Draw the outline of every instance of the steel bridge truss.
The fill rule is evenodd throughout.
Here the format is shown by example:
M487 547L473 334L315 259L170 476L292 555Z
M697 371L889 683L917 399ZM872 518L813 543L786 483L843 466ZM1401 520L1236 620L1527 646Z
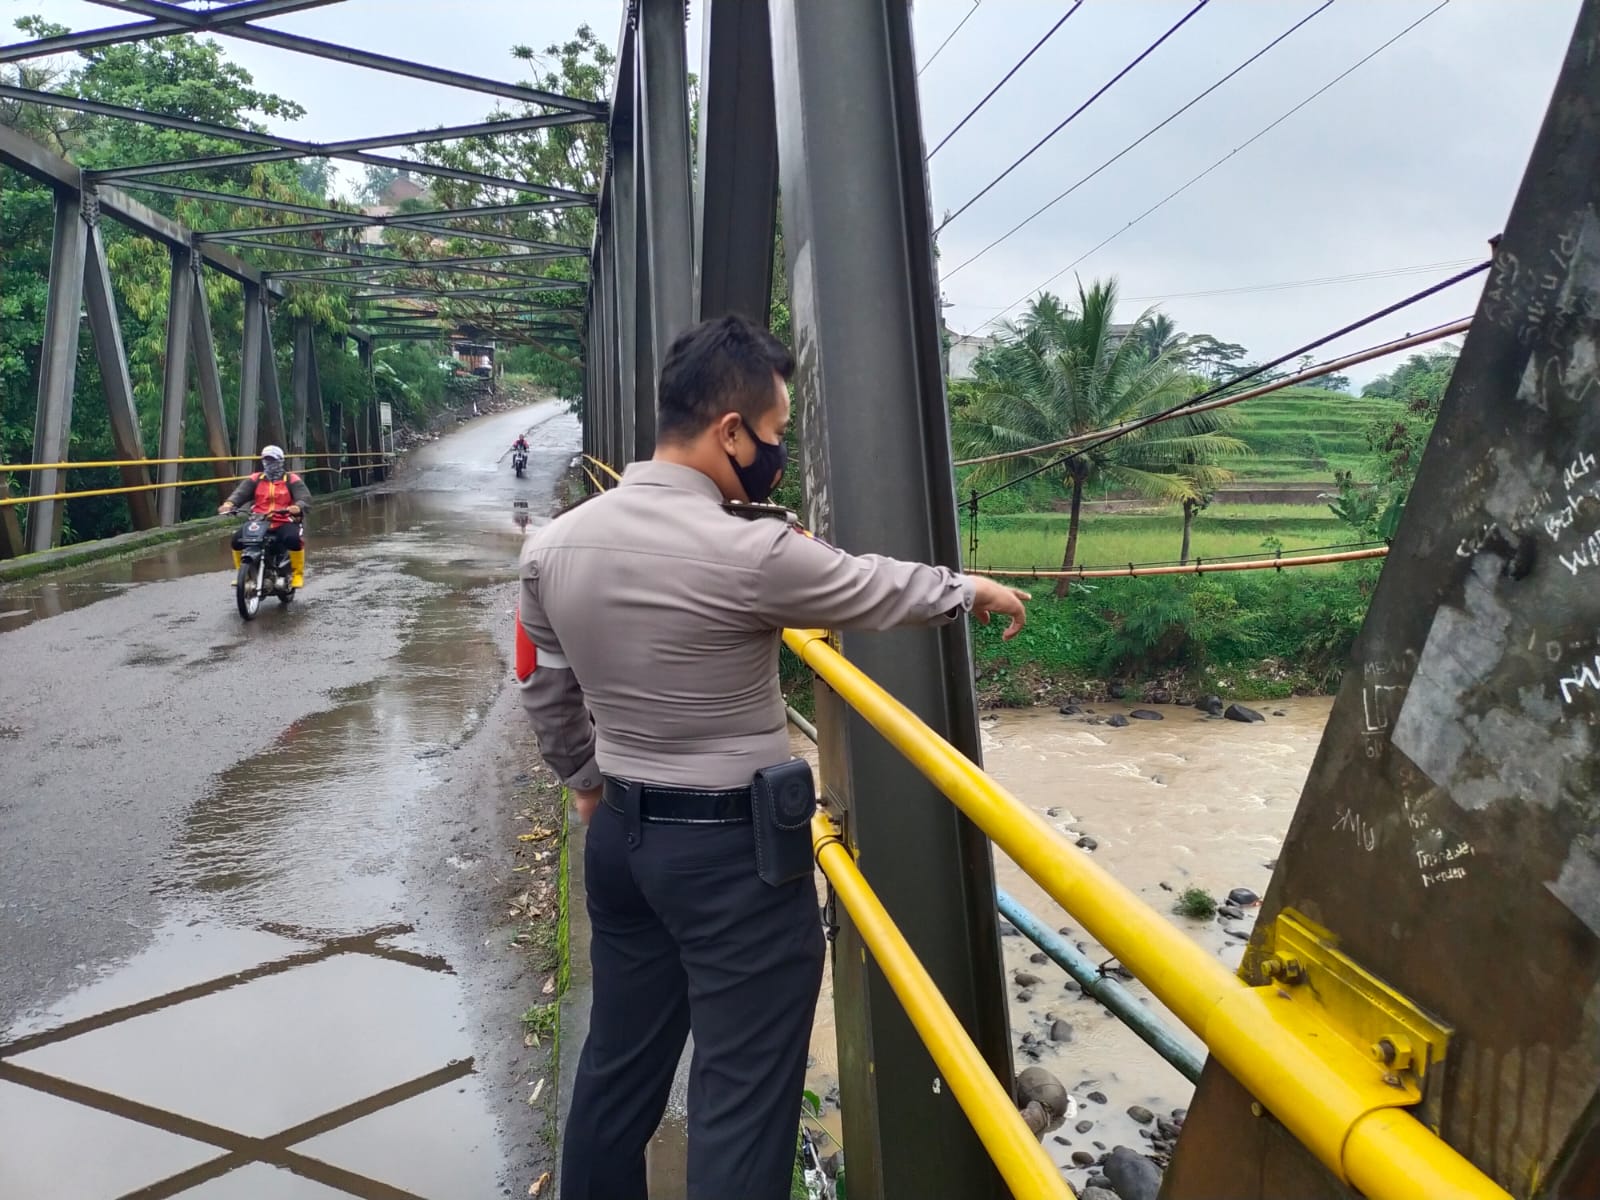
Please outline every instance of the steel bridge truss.
M452 324L478 321L499 336L582 357L580 300L590 285L541 273L552 263L587 255L586 248L519 236L493 224L498 220L596 206L597 197L569 188L371 153L379 149L492 137L605 120L609 105L328 43L254 23L343 0L241 0L204 12L162 0L87 0L141 20L0 47L0 65L170 35L215 34L521 103L535 112L472 124L317 143L0 83L0 99L151 125L238 143L251 149L179 161L122 164L87 172L8 127L0 127L0 162L52 188L55 216L34 439L35 464L64 464L68 461L80 313L87 313L125 487L154 489L127 493L133 524L142 530L178 520L178 481L182 456L191 368L215 473L224 479L255 455L261 435L297 455L354 456L345 471L358 483L381 478L384 468L366 465L381 443L379 412L325 412L309 318L293 321L290 414L285 418L275 354L272 309L300 281L349 291L353 303L432 300L473 304L467 311L415 305L361 316L349 332L369 372L378 340L443 340ZM170 183L163 178L308 159L335 159L472 185L492 202L407 213L371 214ZM171 284L159 444L154 481L146 460L100 222L106 216L169 249ZM203 277L207 268L239 281L245 291L238 427L231 439ZM14 508L0 509L0 557L48 549L60 541L66 466L53 465L30 471L31 514L24 539ZM190 228L149 208L130 192L166 195L306 220L253 227ZM412 254L362 241L361 231L391 229L420 235L428 252Z

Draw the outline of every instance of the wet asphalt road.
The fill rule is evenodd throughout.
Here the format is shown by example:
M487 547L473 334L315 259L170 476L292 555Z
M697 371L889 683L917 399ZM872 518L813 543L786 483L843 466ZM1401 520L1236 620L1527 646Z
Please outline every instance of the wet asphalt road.
M502 1100L471 1071L485 1000L457 966L481 937L436 882L439 872L472 870L472 855L452 853L482 805L461 797L468 749L491 720L504 723L511 585L524 516L540 522L579 442L577 421L554 403L480 419L412 454L388 490L340 502L323 498L308 523L308 586L287 609L270 602L250 625L234 609L226 541L205 539L0 590L0 1063L0 1196L22 1199L138 1195L270 1200L358 1195L453 1200L501 1194L508 1155L493 1112ZM507 452L516 432L532 429L529 475L515 480Z

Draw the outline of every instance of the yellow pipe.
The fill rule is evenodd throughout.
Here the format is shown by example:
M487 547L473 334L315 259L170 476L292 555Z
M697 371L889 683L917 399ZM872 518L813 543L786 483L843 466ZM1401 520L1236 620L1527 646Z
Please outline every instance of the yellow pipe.
M934 784L1208 1045L1211 1054L1341 1180L1353 1184L1375 1200L1417 1200L1420 1196L1508 1200L1507 1194L1462 1156L1394 1106L1411 1102L1411 1094L1384 1085L1380 1070L1339 1039L1337 1047L1300 1016L1305 1008L1280 999L1276 987L1250 988L1086 856L1073 851L1053 829L829 645L825 631L785 632L787 645Z
M1013 1194L1021 1200L1040 1198L1070 1199L1074 1194L1026 1124L935 984L866 881L829 821L820 813L813 817L813 836L817 860L940 1071L942 1077Z
M607 490L604 485L587 467L583 467L583 471L595 488L598 493Z
M249 474L230 477L219 477L113 488L72 491L36 496L23 496L0 499L0 508L50 501L134 493L177 488L208 486L241 481L250 478ZM303 474L324 473L356 469L348 467L318 467L306 470Z
M610 476L615 481L619 483L622 481L622 476L615 470L605 462L593 456L587 454L583 456L590 462L594 464Z
M255 455L233 455L220 457L151 458L132 460L105 460L66 462L11 464L0 463L0 473L20 473L52 469L59 470L183 464L207 464L255 461ZM299 459L346 458L363 459L388 458L387 452L374 451L358 453L291 453L287 457Z

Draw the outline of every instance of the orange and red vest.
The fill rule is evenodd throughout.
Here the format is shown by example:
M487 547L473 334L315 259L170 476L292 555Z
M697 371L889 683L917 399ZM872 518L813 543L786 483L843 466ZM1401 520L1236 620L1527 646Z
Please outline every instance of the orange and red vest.
M277 481L268 480L262 472L255 472L250 478L255 481L255 493L252 509L253 513L264 514L288 509L294 502L290 484L300 482L300 476L288 471ZM271 521L272 527L292 523L290 518L278 516Z

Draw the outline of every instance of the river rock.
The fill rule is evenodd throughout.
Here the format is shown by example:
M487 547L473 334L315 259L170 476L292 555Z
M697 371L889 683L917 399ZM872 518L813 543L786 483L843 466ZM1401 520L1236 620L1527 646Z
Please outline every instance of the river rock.
M1088 1167L1096 1165L1096 1156L1089 1152L1080 1150L1073 1153L1071 1159L1074 1165L1080 1167Z
M1275 709L1272 714L1275 717L1282 718L1288 716L1286 710L1280 709Z
M1018 1074L1016 1087L1019 1104L1038 1102L1048 1110L1053 1118L1064 1119L1068 1106L1069 1097L1065 1088L1053 1073L1041 1067L1028 1067Z
M1224 704L1220 697L1213 695L1207 695L1195 702L1195 708L1212 716L1222 716L1224 711Z
M1159 704L1170 704L1173 700L1173 695L1169 689L1158 685L1147 690L1145 697L1146 703Z
M1099 716L1091 716L1086 718L1086 723L1093 726L1101 726L1107 723L1106 718Z
M1055 1135L1052 1140L1057 1144L1064 1146L1071 1146L1072 1142L1068 1139L1059 1135Z
M1097 1186L1087 1186L1079 1194L1080 1200L1119 1200L1115 1192L1111 1190Z
M1089 851L1097 850L1099 844L1096 839L1088 835L1084 835L1077 840L1076 847Z
M1075 1127L1075 1131L1081 1135L1089 1133L1093 1128L1094 1122L1090 1120L1080 1120Z
M1064 926L1058 929L1058 932L1061 936L1070 937L1073 932L1072 927Z
M1127 1115L1138 1124L1149 1126L1155 1119L1154 1115L1149 1109L1135 1105L1127 1109Z
M1073 1040L1073 1027L1065 1021L1057 1019L1052 1023L1049 1035L1052 1042L1065 1043Z
M1017 1002L1025 1004L1031 1002L1033 995L1031 991L1025 989L1018 992L1016 996Z
M1111 1187L1110 1181L1102 1174L1097 1173L1088 1177L1085 1184L1086 1189L1099 1189L1108 1197L1115 1200L1115 1194ZM1087 1190L1083 1195L1088 1200L1097 1200L1088 1196Z
M1128 1147L1118 1145L1111 1153L1102 1170L1120 1200L1157 1200L1163 1173L1153 1162Z
M1231 890L1228 896L1228 901L1230 905L1242 907L1255 905L1260 902L1260 897L1249 888L1240 887Z
M1151 721L1160 721L1165 719L1162 714L1150 709L1135 709L1130 712L1129 716L1133 719Z
M1228 937L1242 942L1249 940L1249 934L1247 931L1235 929L1228 929L1224 931Z
M1172 1111L1171 1116L1174 1122L1181 1126L1186 1120L1188 1113L1187 1108L1177 1108Z
M1122 714L1114 714L1106 720L1106 724L1114 728L1120 728L1128 726L1130 722L1129 718Z
M1257 711L1234 702L1228 706L1223 714L1226 719L1242 723L1257 723L1265 721L1265 717Z
M1014 973L1014 981L1019 988L1028 988L1037 987L1043 982L1039 976L1020 970Z
M1096 1091L1088 1094L1086 1098L1091 1102L1102 1105L1108 1104L1108 1099L1104 1093Z
M1068 716L1073 716L1080 715L1083 710L1078 704L1065 704L1060 707L1059 711L1061 715Z
M1063 810L1058 806L1053 806L1046 809L1046 816L1052 818L1056 818L1060 816Z
M1241 909L1233 905L1223 905L1218 908L1218 919L1233 920L1243 920L1245 915Z
M1157 1129L1162 1138L1168 1141L1176 1141L1181 1131L1181 1125L1167 1118L1163 1117L1156 1120Z
M1048 956L1041 952L1036 952L1030 956L1030 963L1037 965L1043 965L1049 961Z
M1019 931L1007 921L1002 920L1000 923L1000 935L1003 937L1013 937L1020 936Z

